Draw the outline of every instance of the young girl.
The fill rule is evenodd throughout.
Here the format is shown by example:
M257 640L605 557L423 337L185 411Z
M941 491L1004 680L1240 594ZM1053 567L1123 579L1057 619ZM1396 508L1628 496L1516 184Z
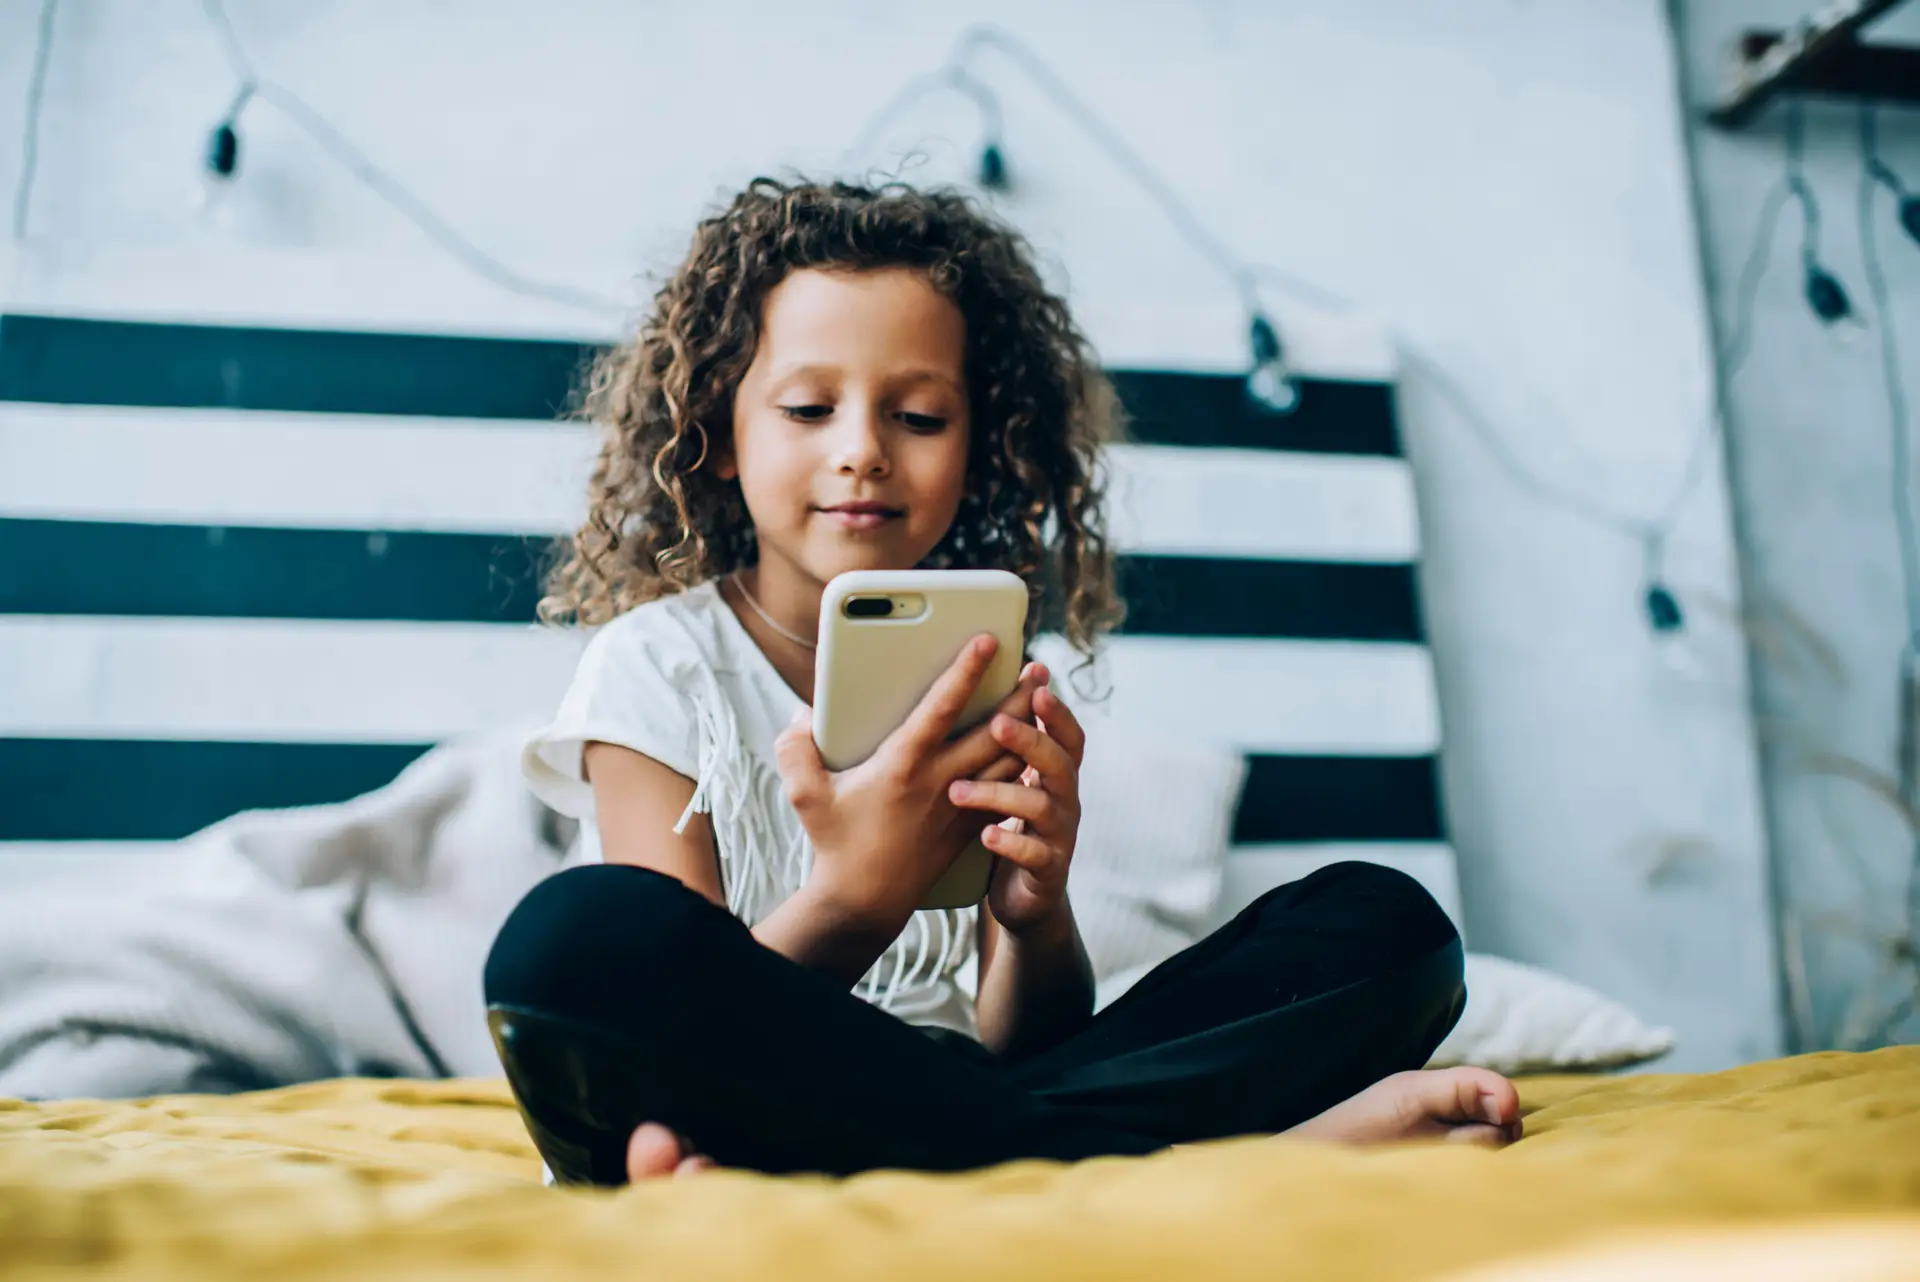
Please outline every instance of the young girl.
M949 730L992 655L991 638L976 638L897 733L858 768L827 772L808 725L819 601L829 579L854 569L1001 568L1014 572L1082 653L1118 614L1096 474L1113 398L1063 302L1044 287L1022 239L953 193L758 181L703 224L636 340L595 371L589 408L605 430L587 520L552 579L548 617L599 626L555 719L525 750L529 783L550 806L582 819L604 862L565 871L534 888L501 929L484 974L496 1042L529 1128L557 1179L612 1183L721 1163L774 1172L968 1168L1015 1158L1139 1154L1203 1138L1271 1132L1360 1141L1444 1134L1497 1143L1520 1132L1513 1086L1482 1069L1418 1073L1464 1002L1460 940L1416 882L1375 865L1342 864L1271 892L1214 935L1164 964L1096 1017L1091 971L1066 892L1080 814L1076 778L1086 734L1035 663L992 721L955 739ZM914 911L929 886L976 834L1001 858L979 909ZM977 956L977 999L960 981Z

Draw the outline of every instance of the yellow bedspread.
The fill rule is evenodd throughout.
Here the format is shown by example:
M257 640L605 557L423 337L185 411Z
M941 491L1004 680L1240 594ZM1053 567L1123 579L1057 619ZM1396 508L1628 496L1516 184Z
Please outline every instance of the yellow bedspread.
M1920 1047L1851 1056L1825 1053L1710 1076L1541 1079L1523 1083L1530 1138L1502 1153L1436 1145L1361 1152L1295 1142L1236 1141L1139 1160L1104 1160L1066 1167L1031 1162L958 1178L879 1174L844 1182L718 1174L612 1194L547 1190L502 1084L334 1081L250 1096L0 1105L0 1278L35 1279L78 1276L171 1279L472 1276L529 1279L1070 1279L1417 1279L1482 1268L1518 1256L1684 1226L1739 1225L1750 1254L1784 1268L1793 1250L1755 1247L1758 1222L1814 1221L1813 1232L1867 1233L1860 1248L1900 1253L1909 1240L1920 1277ZM1898 1216L1865 1226L1829 1216Z

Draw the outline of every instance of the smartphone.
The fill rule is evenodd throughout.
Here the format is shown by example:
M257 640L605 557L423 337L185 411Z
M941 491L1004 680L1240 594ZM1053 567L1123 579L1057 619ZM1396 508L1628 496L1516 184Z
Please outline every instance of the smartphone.
M813 729L823 762L832 770L845 770L868 758L907 717L971 638L985 632L999 642L993 659L955 727L956 735L979 724L1015 689L1023 665L1024 629L1029 600L1026 584L1013 573L996 570L849 571L832 579L822 597L816 663ZM987 892L994 856L976 839L929 891L922 909L957 908L979 903Z

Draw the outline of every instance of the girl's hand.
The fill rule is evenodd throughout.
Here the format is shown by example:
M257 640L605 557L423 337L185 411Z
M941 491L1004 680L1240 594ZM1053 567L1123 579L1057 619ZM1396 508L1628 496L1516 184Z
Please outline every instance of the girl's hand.
M988 893L987 907L1001 927L1015 937L1058 923L1066 907L1066 886L1080 819L1078 773L1084 754L1085 734L1070 710L1044 684L1034 692L1033 706L1039 725L996 715L988 725L996 742L1028 764L1020 783L959 779L947 791L955 807L1007 816L1012 823L990 825L980 833L983 843L999 858ZM1045 669L1034 664L1040 682L1046 681Z
M814 846L814 868L802 893L815 897L821 909L855 930L892 938L975 833L976 820L949 801L948 786L958 778L1011 779L1021 766L990 728L998 723L1021 724L1032 715L1033 689L1046 678L1038 665L1029 665L1013 694L1003 701L991 721L950 742L949 735L982 678L998 644L984 634L971 641L903 723L867 761L840 773L827 771L812 737L810 711L803 710L777 740L777 760L787 795Z

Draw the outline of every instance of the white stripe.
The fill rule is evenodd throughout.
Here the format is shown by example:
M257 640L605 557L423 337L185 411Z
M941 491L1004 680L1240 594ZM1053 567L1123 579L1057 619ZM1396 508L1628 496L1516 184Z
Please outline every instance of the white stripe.
M1116 545L1126 550L1229 556L1396 562L1415 560L1420 549L1412 471L1405 460L1251 450L1199 449L1122 445L1109 450L1112 479L1108 511Z
M571 677L581 645L580 635L505 625L15 616L0 619L0 672L32 675L31 680L13 680L0 707L0 736L317 742L410 743L550 716Z
M577 424L371 416L0 403L0 514L22 517L332 528L554 534L572 528L584 510L586 486L596 447L594 429ZM1404 460L1124 445L1112 449L1110 514L1117 546L1126 550L1207 555L1378 561L1413 560L1419 546L1412 478Z
M1420 755L1438 750L1440 725L1431 658L1424 646L1281 640L1243 640L1122 636L1107 641L1101 661L1088 673L1075 673L1080 660L1056 637L1041 638L1034 652L1053 669L1057 682L1093 731L1104 717L1191 741L1215 742L1250 752L1346 755ZM1105 700L1090 700L1079 692L1106 688Z
M1216 925L1229 919L1267 890L1299 879L1320 868L1340 862L1359 861L1381 864L1408 874L1421 883L1458 927L1465 930L1455 855L1450 846L1439 843L1362 843L1233 846L1227 857L1222 888L1215 915Z
M17 841L0 843L0 893L24 888L28 883L43 884L55 880L111 877L141 863L161 857L174 848L173 843L157 841Z
M583 639L578 634L511 625L320 621L15 616L0 618L0 671L34 675L13 684L0 708L0 734L22 736L414 743L551 713L570 678ZM1349 643L1120 637L1110 641L1093 675L1111 690L1101 703L1075 698L1093 725L1110 716L1191 740L1211 740L1251 752L1410 755L1435 751L1440 733L1430 658L1422 647ZM1070 696L1086 677L1057 638L1043 638L1038 649Z
M570 424L369 416L0 403L0 514L51 518L393 530L429 530L537 534L565 531L582 514L595 443L591 427Z
M528 274L603 294L621 306L601 313L507 293L435 255L402 255L353 250L267 250L223 240L217 247L99 246L81 263L57 261L28 247L0 251L0 305L10 311L138 321L462 335L546 337L611 342L644 310L628 263L609 276L598 263L516 263ZM1068 298L1075 319L1107 364L1116 367L1240 372L1249 360L1248 316L1230 290L1207 285L1203 301L1142 303L1124 290L1133 283L1130 275L1104 294L1082 280ZM1313 306L1270 290L1265 306L1295 371L1322 377L1384 381L1394 378L1398 362L1388 328L1363 312Z

